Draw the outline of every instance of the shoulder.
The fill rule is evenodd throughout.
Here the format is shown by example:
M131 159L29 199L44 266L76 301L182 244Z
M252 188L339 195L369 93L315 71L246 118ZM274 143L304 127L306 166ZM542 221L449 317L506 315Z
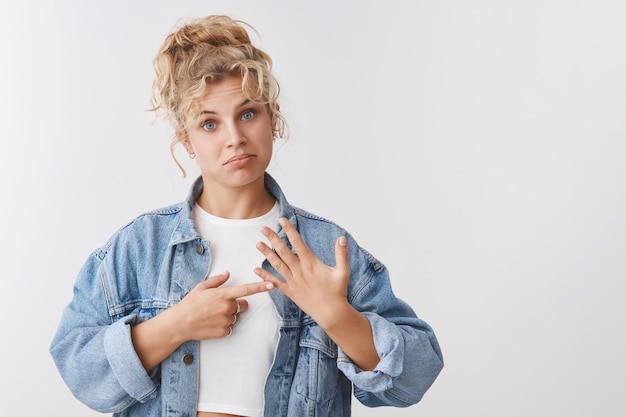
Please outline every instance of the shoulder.
M300 208L296 207L292 207L297 223L297 229L309 247L313 248L317 247L321 250L327 249L332 251L334 257L334 243L341 235L347 238L351 259L358 260L363 263L376 270L384 267L384 265L368 251L359 245L355 238L345 229L333 221Z
M311 240L311 243L320 242L326 242L329 240L334 240L340 236L346 236L350 234L343 228L334 222L330 220L300 208L291 206L294 217L296 227L301 235L307 240Z
M95 255L102 259L115 247L123 246L126 247L141 244L149 244L153 246L161 242L168 244L169 240L173 231L180 223L180 217L185 208L185 202L179 203L149 211L139 215L121 227L108 239L106 243L95 251Z
M292 206L292 209L294 214L298 220L298 222L303 222L307 223L307 226L320 226L337 228L341 230L345 230L338 225L332 221L320 216L310 212L301 208Z

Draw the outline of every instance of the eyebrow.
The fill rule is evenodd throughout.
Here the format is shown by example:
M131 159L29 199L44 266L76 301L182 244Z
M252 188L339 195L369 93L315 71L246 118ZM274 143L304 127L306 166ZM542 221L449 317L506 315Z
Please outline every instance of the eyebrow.
M200 110L202 111L198 112L196 117L198 118L204 115L211 114L217 114L217 112L210 110ZM240 108L248 104L250 101L249 99L245 99L236 107L239 108Z

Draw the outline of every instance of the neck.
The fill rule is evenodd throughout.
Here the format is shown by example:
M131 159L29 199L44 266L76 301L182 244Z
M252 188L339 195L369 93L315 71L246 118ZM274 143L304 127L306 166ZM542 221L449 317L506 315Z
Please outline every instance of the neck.
M261 181L235 188L222 186L210 182L204 181L204 188L197 201L198 205L207 212L218 217L232 219L245 219L259 217L269 212L275 203L275 198L265 189L262 177Z

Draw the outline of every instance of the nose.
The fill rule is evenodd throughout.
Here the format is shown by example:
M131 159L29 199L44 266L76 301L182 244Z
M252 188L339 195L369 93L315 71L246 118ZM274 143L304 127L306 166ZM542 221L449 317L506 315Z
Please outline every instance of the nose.
M234 147L243 145L247 140L244 132L239 125L235 121L235 123L230 124L227 134L226 145L228 147Z

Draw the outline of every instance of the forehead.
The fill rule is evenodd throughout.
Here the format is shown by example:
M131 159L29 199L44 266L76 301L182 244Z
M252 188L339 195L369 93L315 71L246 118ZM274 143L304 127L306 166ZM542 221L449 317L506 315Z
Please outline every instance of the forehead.
M199 117L206 113L213 113L217 114L229 111L239 106L247 100L242 88L242 84L241 77L229 76L219 81L208 84L200 97L192 102L189 110L188 117L193 118Z
M241 77L230 76L219 81L207 85L204 96L198 101L201 105L224 100L235 99L245 97L243 90Z

